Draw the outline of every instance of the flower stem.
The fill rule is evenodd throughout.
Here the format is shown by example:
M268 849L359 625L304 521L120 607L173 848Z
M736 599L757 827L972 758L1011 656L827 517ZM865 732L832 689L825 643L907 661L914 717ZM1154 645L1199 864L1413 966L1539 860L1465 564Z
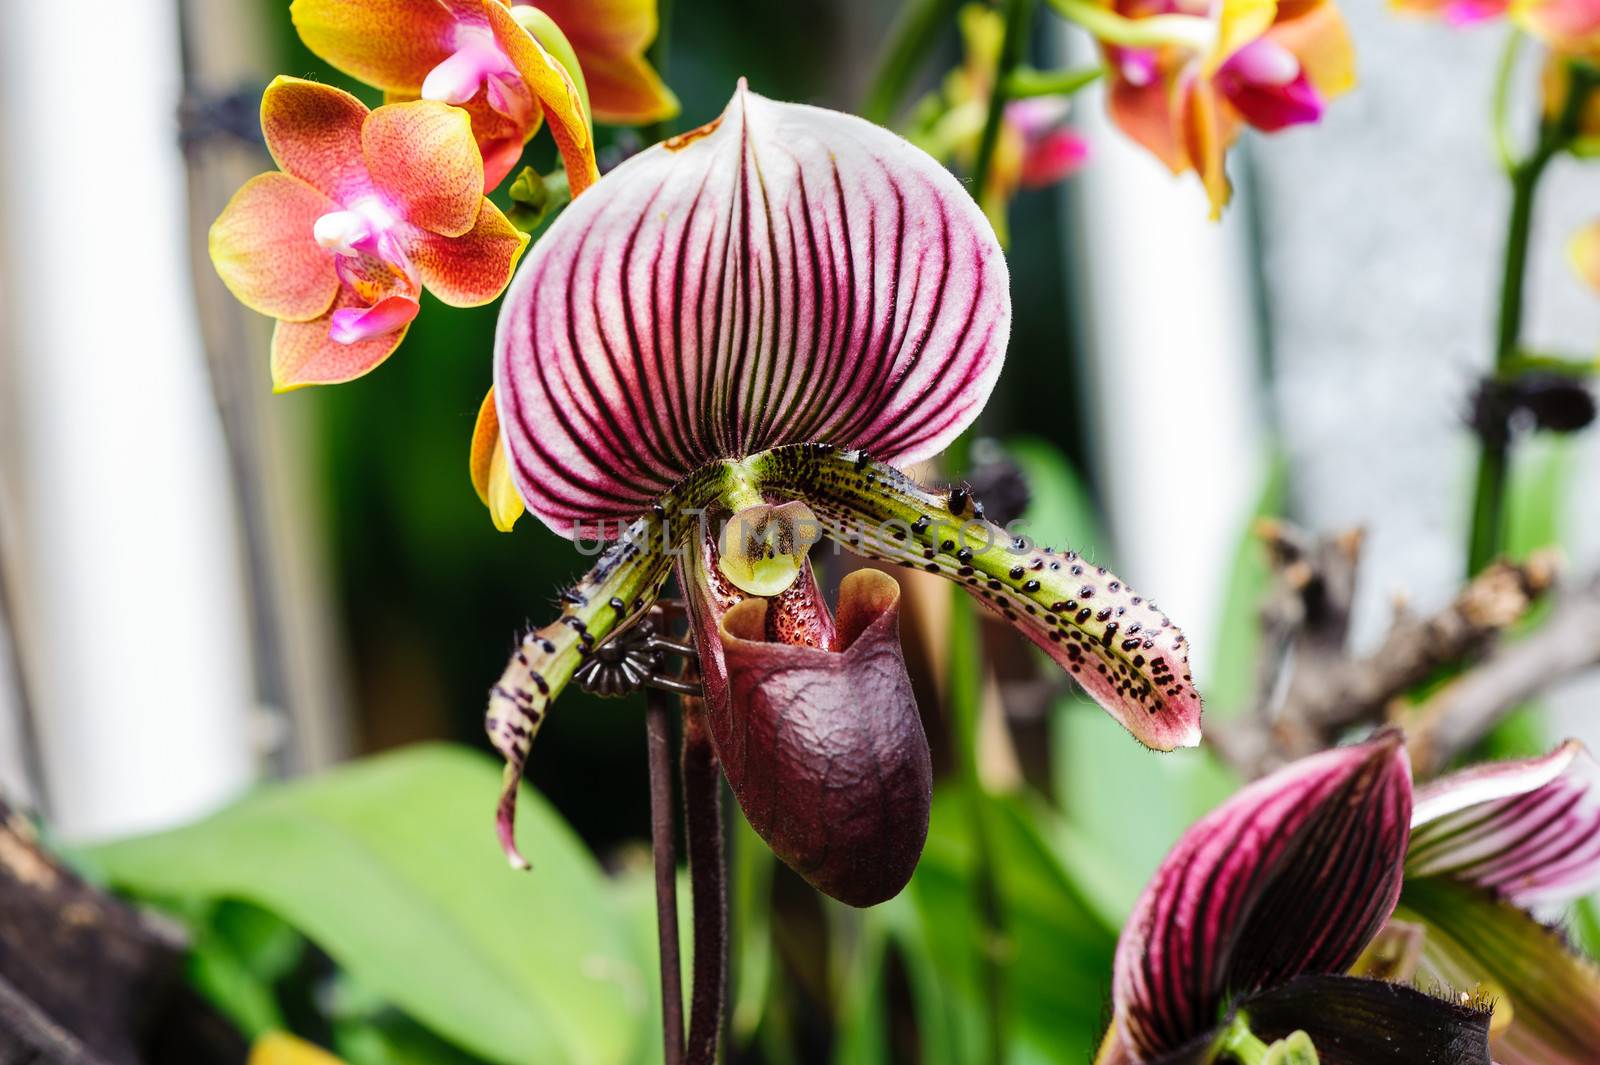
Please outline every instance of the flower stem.
M882 126L892 120L910 84L947 28L954 20L957 0L915 0L902 8L892 28L889 42L861 109L862 116Z
M1020 65L1012 74L1008 81L1008 94L1014 99L1047 96L1071 95L1101 79L1104 74L1104 68L1098 66L1060 70L1042 71Z
M1200 49L1208 44L1215 32L1208 18L1190 15L1157 15L1140 18L1129 18L1090 0L1046 0L1059 15L1075 23L1104 43L1139 48L1151 48L1174 44Z
M1504 377L1511 368L1517 355L1523 319L1526 270L1536 192L1549 163L1573 141L1595 78L1586 65L1568 63L1568 94L1559 119L1544 124L1534 151L1511 168L1512 199L1507 228L1495 348L1494 374ZM1475 575L1503 549L1505 507L1511 448L1509 426L1479 427L1482 433L1468 553L1468 572Z
M664 1065L682 1065L684 1056L683 993L678 921L677 880L671 770L669 696L665 691L646 687L646 730L648 751L651 817L659 943L664 1055Z
M686 1065L715 1065L726 996L726 979L728 959L728 910L726 860L721 812L720 769L708 734L702 700L684 697L682 775L694 926L693 980Z
M1004 0L1005 29L985 122L973 170L973 193L987 211L992 207L986 202L995 155L1004 119L1005 108L1011 97L1012 76L1022 59L1033 11L1033 0Z
M1515 72L1524 36L1519 29L1513 28L1504 47L1497 69L1494 85L1492 109L1492 129L1496 152L1502 167L1509 176L1514 172L1517 164L1509 130L1508 107L1512 79Z

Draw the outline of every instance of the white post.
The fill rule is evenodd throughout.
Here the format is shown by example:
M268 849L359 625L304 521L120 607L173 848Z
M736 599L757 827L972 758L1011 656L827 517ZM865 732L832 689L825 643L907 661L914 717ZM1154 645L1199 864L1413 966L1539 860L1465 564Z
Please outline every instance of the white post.
M18 411L20 527L39 730L53 825L67 836L96 836L161 825L194 816L240 790L252 777L249 656L222 443L208 389L197 332L186 249L184 176L175 125L180 80L174 7L160 0L122 0L77 5L9 4L0 51L0 256L13 410Z
M1097 469L1118 551L1118 569L1140 588L1158 589L1162 608L1182 622L1197 651L1195 665L1204 673L1234 548L1265 475L1257 366L1259 349L1242 189L1221 225L1209 221L1204 194L1194 176L1177 177L1110 123L1098 85L1075 99L1073 121L1091 143L1091 163L1069 182L1074 310L1081 324L1080 349L1092 404L1089 414ZM1085 37L1062 25L1063 49L1078 62L1092 61Z

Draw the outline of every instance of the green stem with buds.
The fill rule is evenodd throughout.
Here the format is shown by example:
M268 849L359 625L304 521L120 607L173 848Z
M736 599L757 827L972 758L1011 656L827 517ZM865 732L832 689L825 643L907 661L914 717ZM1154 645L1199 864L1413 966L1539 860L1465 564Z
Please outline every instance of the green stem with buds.
M1595 84L1595 74L1586 64L1568 62L1568 94L1560 117L1543 125L1537 145L1529 155L1509 168L1513 196L1508 220L1495 347L1494 374L1505 377L1517 357L1523 319L1526 271L1536 193L1550 162L1574 141L1587 100ZM1510 437L1503 427L1483 427L1474 499L1468 555L1468 575L1477 573L1501 552L1504 541L1504 516L1510 460Z
M912 81L955 18L958 0L915 0L902 8L893 26L889 42L861 110L862 116L880 125L889 125Z
M1212 22L1207 18L1189 15L1161 15L1132 19L1088 0L1046 0L1058 14L1082 27L1100 41L1125 47L1150 48L1176 44L1200 50L1209 44L1215 32Z
M1002 206L988 203L988 192L995 154L1004 120L1005 108L1011 97L1011 77L1022 61L1033 10L1032 0L1006 0L1004 8L1005 29L986 118L976 156L973 172L973 193L987 212Z
M1049 71L1040 71L1027 66L1019 66L1011 75L1007 82L1007 94L1014 99L1048 96L1071 95L1099 80L1104 75L1104 68L1094 67Z

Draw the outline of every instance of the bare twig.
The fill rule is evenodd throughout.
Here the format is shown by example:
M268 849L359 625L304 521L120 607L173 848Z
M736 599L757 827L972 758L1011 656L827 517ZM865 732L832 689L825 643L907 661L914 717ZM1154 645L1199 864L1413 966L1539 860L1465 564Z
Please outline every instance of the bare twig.
M1450 604L1436 613L1420 617L1401 607L1387 636L1371 654L1356 657L1346 652L1350 611L1358 576L1361 535L1354 531L1316 538L1283 522L1266 522L1259 528L1277 576L1262 613L1268 647L1255 714L1212 728L1211 743L1220 756L1249 777L1262 774L1285 762L1333 745L1346 730L1388 721L1396 701L1449 666L1472 665L1491 653L1505 629L1520 619L1553 584L1556 571L1554 556L1540 552L1521 565L1504 561L1492 564L1466 585Z
M1538 630L1522 640L1497 647L1482 662L1427 699L1410 716L1408 744L1417 774L1426 776L1442 770L1453 758L1483 738L1506 714L1555 683L1600 663L1600 578L1591 578L1584 586L1563 597Z

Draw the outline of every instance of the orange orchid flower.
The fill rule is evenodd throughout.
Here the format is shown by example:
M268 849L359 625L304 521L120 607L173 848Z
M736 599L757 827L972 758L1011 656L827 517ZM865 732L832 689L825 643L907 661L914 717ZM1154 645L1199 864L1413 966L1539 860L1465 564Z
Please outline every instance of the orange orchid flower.
M549 15L570 40L586 82L594 116L600 123L629 125L644 124L672 118L679 113L679 101L645 58L646 49L653 43L659 30L656 0L539 0L536 7Z
M1343 19L1332 0L1112 0L1111 6L1084 24L1102 40L1109 68L1111 116L1124 131L1178 173L1194 170L1204 183L1215 219L1231 197L1231 186L1225 172L1225 154L1246 125L1268 133L1320 120L1328 102L1354 85L1353 48Z
M485 161L486 190L497 186L519 161L523 146L547 117L575 194L597 178L588 108L607 121L641 121L676 113L677 102L642 57L656 30L654 0L614 0L511 6L508 0L293 0L290 13L303 40L312 51L345 73L384 90L392 100L425 97L467 109Z
M254 177L238 191L210 229L210 254L218 274L241 303L279 320L272 343L271 373L276 390L351 380L372 370L395 350L418 311L422 287L449 305L465 307L486 304L503 292L528 241L483 194L483 167L465 112L436 101L421 100L369 109L348 92L300 79L279 76L262 96L262 127L268 149L281 169Z
M292 0L291 16L306 46L342 72L384 90L389 101L423 97L467 109L485 162L486 191L497 186L518 162L524 145L537 131L546 116L575 191L597 177L588 114L574 58L568 65L550 51L571 51L558 29L547 42L541 42L502 0ZM536 24L550 31L548 19Z

